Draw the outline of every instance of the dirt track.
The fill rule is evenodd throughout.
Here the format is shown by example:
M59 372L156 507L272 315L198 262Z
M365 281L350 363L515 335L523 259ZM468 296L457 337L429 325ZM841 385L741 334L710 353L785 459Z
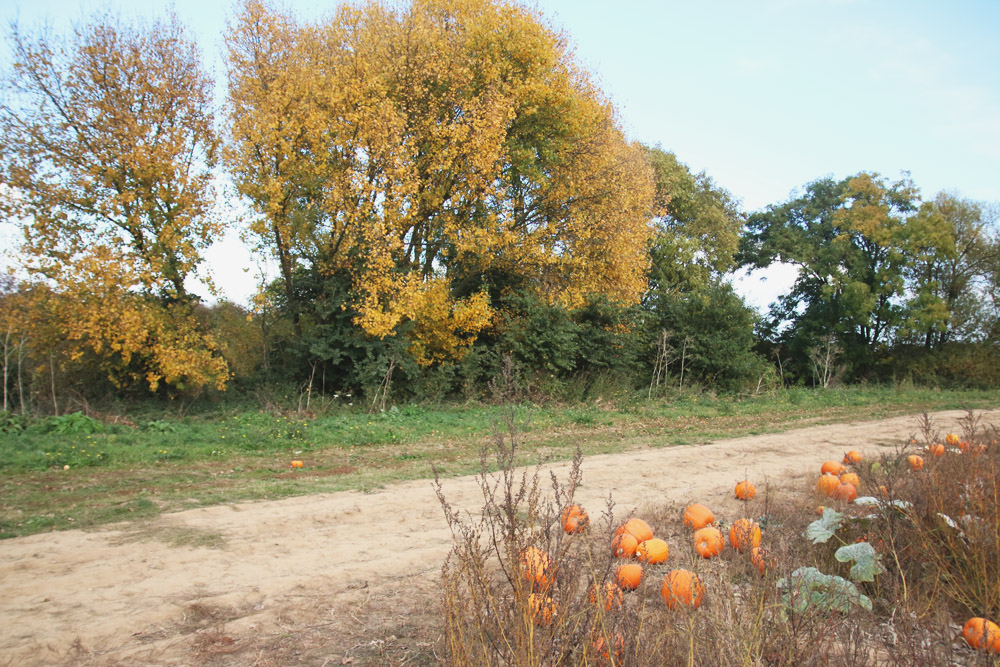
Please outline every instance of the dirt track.
M119 526L95 532L68 531L0 541L0 665L67 664L356 664L381 661L434 662L433 637L427 642L426 630L435 626L435 581L452 540L429 480L402 483L374 493L340 493L199 509L165 515L146 525ZM900 446L916 429L915 415L879 421L810 427L780 434L746 437L690 446L655 448L645 442L626 453L589 457L583 464L583 485L576 498L595 509L612 493L618 516L653 500L683 503L696 499L726 509L733 483L745 475L759 484L816 470L820 462L855 447L870 454ZM443 489L453 506L475 511L482 503L474 477L446 479ZM954 430L962 411L935 413L934 422L941 430ZM1000 409L983 413L986 423L1000 422Z

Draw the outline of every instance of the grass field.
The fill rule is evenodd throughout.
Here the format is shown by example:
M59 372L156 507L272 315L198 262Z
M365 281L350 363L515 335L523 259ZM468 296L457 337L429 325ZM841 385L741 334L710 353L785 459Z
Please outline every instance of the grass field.
M83 528L197 506L325 492L376 489L392 482L430 477L432 463L444 476L476 473L481 446L489 440L500 409L485 404L397 407L372 415L357 406L327 405L307 419L289 406L255 410L207 404L183 417L146 411L100 415L100 420L78 414L23 421L8 416L0 425L0 538L75 527ZM793 389L742 399L690 393L665 401L631 397L574 405L521 406L525 437L522 462L570 458L578 445L585 455L695 443L837 421L869 419L941 409L995 407L1000 401L1000 391L961 392L858 387L823 391ZM292 459L303 460L303 468L290 468Z

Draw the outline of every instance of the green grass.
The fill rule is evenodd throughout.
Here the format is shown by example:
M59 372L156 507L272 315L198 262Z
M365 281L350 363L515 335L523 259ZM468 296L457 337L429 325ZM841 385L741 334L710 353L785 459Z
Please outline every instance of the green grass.
M219 406L180 418L154 414L96 421L77 414L29 421L0 434L0 538L147 518L159 513L199 506L345 490L374 490L396 481L430 477L432 462L445 476L478 472L480 447L489 442L501 409L488 405L436 406L407 405L370 416L360 408L340 406L316 418ZM585 455L639 448L701 443L720 438L773 432L801 426L956 408L993 408L1000 404L1000 391L894 390L872 386L820 391L794 389L743 399L696 393L681 394L668 401L624 398L592 404L524 406L518 409L525 440L522 461L569 459L578 444ZM303 459L305 468L290 469L291 459Z

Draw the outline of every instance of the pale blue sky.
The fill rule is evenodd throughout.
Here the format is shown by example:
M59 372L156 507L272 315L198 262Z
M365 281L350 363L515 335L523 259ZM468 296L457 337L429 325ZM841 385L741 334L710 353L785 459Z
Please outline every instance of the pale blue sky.
M578 60L592 73L619 110L622 125L631 138L671 150L695 171L704 170L741 200L748 211L786 200L794 189L825 175L841 177L866 169L894 178L906 169L927 198L944 189L978 200L1000 200L1000 5L1000 0L759 0L622 2L615 8L606 0L537 0L538 9L572 38ZM125 2L68 2L53 0L4 0L0 14L5 23L19 14L22 25L36 26L47 17L59 31L94 7L116 9L126 17L161 13L169 3L150 2L137 9ZM217 57L229 2L178 0L173 4L183 21L195 29L207 57ZM289 0L286 4L309 18L321 16L335 4ZM241 270L231 281L215 259L217 279L234 296L250 282ZM236 253L231 245L217 251L220 257Z

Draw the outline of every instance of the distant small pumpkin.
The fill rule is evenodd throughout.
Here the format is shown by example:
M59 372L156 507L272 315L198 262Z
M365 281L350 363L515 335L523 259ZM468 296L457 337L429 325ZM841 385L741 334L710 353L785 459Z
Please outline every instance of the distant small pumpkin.
M849 465L855 465L859 463L863 460L863 456L859 451L855 450L849 450L844 456L843 463Z
M963 638L970 647L977 650L983 650L992 653L1000 653L1000 626L987 619L980 617L969 618L965 624L962 631Z
M633 591L640 585L643 577L643 569L641 565L634 563L626 563L618 567L616 573L616 582L624 591Z
M759 525L747 518L739 518L731 525L729 533L730 543L733 548L739 552L744 552L759 546L761 542L761 531Z
M561 520L564 531L569 534L579 533L586 529L589 524L589 515L580 505L572 504L565 508L561 516Z
M694 546L697 553L704 558L708 559L719 555L723 549L724 543L721 532L713 526L708 526L699 530L694 533Z
M740 500L748 501L755 497L756 493L755 487L751 482L744 480L736 484L734 491L735 497Z
M714 513L706 505L695 503L686 508L683 514L683 520L685 524L694 530L698 530L706 526L714 524Z
M685 569L677 569L669 572L665 575L661 590L661 595L669 609L675 609L683 605L698 608L702 603L705 592L704 586L694 573Z
M292 461L291 462L291 467L294 468L303 468L303 461L299 460L294 460Z
M917 471L921 470L924 466L924 460L921 456L914 454L907 456L908 463L912 471Z

